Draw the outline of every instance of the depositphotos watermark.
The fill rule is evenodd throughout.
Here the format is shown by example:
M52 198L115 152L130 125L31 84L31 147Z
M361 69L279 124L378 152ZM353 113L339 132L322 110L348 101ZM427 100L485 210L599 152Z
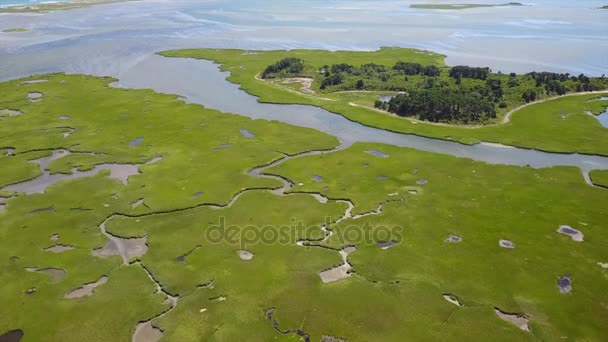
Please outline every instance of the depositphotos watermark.
M402 237L402 226L373 225L368 221L357 224L343 225L332 225L331 218L326 217L323 225L308 225L296 218L291 217L289 225L245 225L231 224L226 217L221 216L215 224L210 224L204 234L204 238L207 243L216 244L223 243L238 245L242 248L253 245L262 244L278 244L291 245L299 242L305 244L322 242L330 233L332 243L339 244L370 244L378 242L399 241Z

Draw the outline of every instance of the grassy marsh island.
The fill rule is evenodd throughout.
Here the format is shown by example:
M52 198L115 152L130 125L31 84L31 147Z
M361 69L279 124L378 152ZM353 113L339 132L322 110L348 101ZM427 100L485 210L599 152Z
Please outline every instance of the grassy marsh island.
M32 4L33 5L21 5L0 7L0 13L43 13L62 10L67 10L80 8L103 4L107 4L126 1L138 1L136 0L75 0L71 1L55 2Z
M484 141L549 151L608 155L608 142L604 127L586 112L602 112L606 106L602 101L588 101L607 95L608 79L540 72L521 75L494 73L488 69L464 66L451 68L445 65L444 56L428 51L397 48L385 48L372 52L306 50L249 52L241 50L199 49L167 51L160 54L169 57L186 57L206 59L219 63L222 70L230 71L229 81L240 84L242 89L259 97L262 102L290 104L294 103L315 105L362 124L397 132L414 134L471 144ZM405 109L404 118L383 109L401 111L401 105L410 93L434 101L422 101L421 105ZM451 113L441 110L446 104L443 94L452 93L453 103L446 102L453 108L462 108ZM297 65L293 68L281 69L279 64L289 59ZM381 109L373 107L383 98L388 104ZM460 104L470 103L469 99L478 100L471 109ZM429 108L433 113L415 112ZM430 103L437 103L436 107L424 107ZM577 96L559 96L572 94Z
M15 33L26 32L30 30L26 28L12 28L10 29L6 29L2 30L2 32L7 33Z
M587 185L575 167L532 168L491 164L384 144L358 143L339 151L337 139L311 129L223 113L151 91L109 88L114 79L80 75L48 74L0 83L0 237L0 337L26 341L139 341L147 335L164 341L235 340L349 340L401 341L405 335L417 339L485 341L490 332L497 340L512 341L573 339L602 340L605 333L606 271L606 189ZM263 80L254 84L292 94ZM583 314L584 320L570 319Z
M498 4L477 4L473 3L455 4L414 4L410 5L410 8L421 9L450 10L461 10L475 8L501 7L521 6L525 6L524 4L517 2L508 2L510 3Z

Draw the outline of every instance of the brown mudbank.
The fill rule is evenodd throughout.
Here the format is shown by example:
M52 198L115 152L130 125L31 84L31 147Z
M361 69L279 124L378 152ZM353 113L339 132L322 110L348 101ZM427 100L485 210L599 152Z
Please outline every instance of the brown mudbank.
M149 320L148 322L139 323L136 327L135 331L132 338L132 342L156 342L160 340L163 336L163 332L158 328L153 326Z
M57 244L46 248L42 250L45 251L55 253L57 254L72 250L74 249L74 247L70 245Z
M86 284L79 288L69 292L63 298L69 299L80 298L90 296L92 296L96 288L108 282L108 277L103 275L100 279L95 282Z
M0 335L0 342L18 342L23 338L24 334L24 332L20 329L15 329L17 330L12 330Z
M509 322L514 324L522 330L530 332L528 325L529 320L529 316L525 314L519 313L508 313L503 311L498 308L495 308L495 312L501 319Z
M55 284L61 282L67 275L67 273L62 269L53 268L39 269L35 267L26 267L25 269L30 272L42 273L47 275L51 277L51 281L50 282L51 284Z

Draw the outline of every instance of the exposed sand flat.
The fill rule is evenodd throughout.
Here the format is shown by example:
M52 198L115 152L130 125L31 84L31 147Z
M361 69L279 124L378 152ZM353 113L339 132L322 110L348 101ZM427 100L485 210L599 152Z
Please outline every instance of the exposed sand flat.
M21 111L17 110L6 109L2 109L1 111L0 109L0 116L11 116L9 117L19 116L23 114Z
M64 298L69 299L80 298L90 296L92 296L96 288L105 284L108 280L108 276L103 276L96 281L92 283L85 284L81 287L65 294Z
M282 83L287 84L299 83L301 86L300 90L303 92L312 94L316 93L310 88L312 87L313 79L311 78L297 77L293 77L295 78L288 78L283 80Z
M608 269L608 263L606 263L599 262L597 263L601 268L605 269Z
M72 250L74 249L74 247L70 245L57 244L52 246L51 246L44 249L42 250L45 251L55 253L57 254Z
M28 99L32 102L36 102L40 101L43 96L43 94L39 92L31 92L27 94L27 99Z
M239 257L243 260L248 261L253 259L254 258L254 254L249 251L245 250L238 250L237 252Z
M528 326L529 319L527 315L525 314L512 314L504 312L497 308L495 308L495 312L498 316L501 319L516 325L520 329L525 331L530 332L530 330Z
M380 151L374 150L368 150L364 152L378 157L384 158L388 158L389 156L389 155L384 153Z
M163 332L158 328L154 327L150 321L146 322L140 323L136 326L132 339L132 342L155 342L159 341L163 336Z
M144 199L142 198L136 201L131 204L131 209L134 209L142 205L143 203L144 205Z
M323 283L328 283L333 282L350 277L351 276L352 266L348 263L347 258L350 253L356 251L356 247L349 246L343 249L339 252L342 257L344 262L342 265L320 272L319 274Z
M328 203L328 198L322 195L318 194L312 194L313 197L319 202L323 204Z
M457 297L451 294L444 294L443 297L445 300L457 306L462 306L462 305Z
M37 79L35 80L31 80L25 81L20 84L24 85L33 84L49 82L48 81L47 79Z
M98 257L105 258L116 255L122 257L124 263L128 263L131 259L140 257L146 254L148 248L146 243L148 238L144 237L140 238L124 239L115 237L106 243L103 247L93 250L92 254Z
M25 269L30 272L42 273L47 275L51 277L51 284L55 284L61 282L67 275L67 273L62 269L53 268L39 269L35 267L26 267Z

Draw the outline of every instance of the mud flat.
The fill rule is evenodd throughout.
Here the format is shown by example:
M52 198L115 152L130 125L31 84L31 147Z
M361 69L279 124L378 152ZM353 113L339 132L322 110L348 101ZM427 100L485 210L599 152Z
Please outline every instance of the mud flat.
M132 338L132 342L158 342L163 336L163 332L158 328L153 326L151 322L147 320L147 322L140 323L136 326L135 331Z
M323 283L327 283L334 282L340 280L345 279L351 276L352 266L348 263L347 258L350 253L356 251L356 247L346 247L339 252L342 257L344 262L342 265L323 271L319 273L321 279Z
M12 117L19 116L23 114L24 113L18 110L4 109L3 109L1 110L0 111L0 116L7 116Z
M389 155L384 153L380 151L374 150L367 150L369 151L365 151L365 153L369 153L368 154L383 158L388 158L389 156Z
M237 253L241 260L248 261L252 260L254 258L254 254L249 251L245 250L238 250Z
M43 249L43 251L50 252L57 254L72 250L74 249L74 247L70 245L57 244Z
M71 291L65 294L64 298L69 299L79 298L91 296L93 295L96 288L103 285L107 283L109 277L103 276L96 281L92 283L85 284L81 287Z
M27 267L26 270L30 272L33 272L45 274L51 277L51 281L50 282L51 284L55 284L61 282L67 275L67 273L62 269L53 268L39 269L35 267Z
M451 294L444 294L443 297L445 300L457 306L462 306L462 305L458 298L455 296Z
M509 322L515 325L522 330L530 332L528 325L529 319L528 315L524 314L517 314L507 313L495 307L495 312L498 316L500 318L505 321Z

